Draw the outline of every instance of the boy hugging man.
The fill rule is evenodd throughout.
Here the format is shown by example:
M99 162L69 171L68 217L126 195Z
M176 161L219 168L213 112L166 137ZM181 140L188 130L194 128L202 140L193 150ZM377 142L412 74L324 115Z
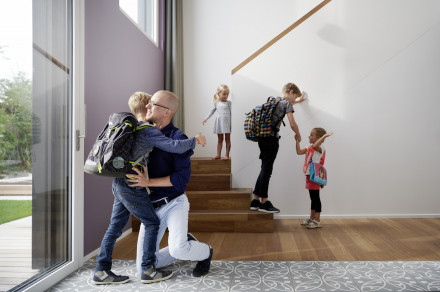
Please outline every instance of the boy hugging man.
M139 218L143 225L144 231L141 282L146 284L166 280L172 277L173 273L167 270L162 270L156 269L154 265L156 258L155 254L156 250L156 244L160 221L151 202L148 194L146 188L129 186L130 183L124 178L115 178L112 183L112 190L114 197L113 207L109 226L102 241L99 253L96 259L97 263L92 282L95 284L121 284L129 281L129 277L115 274L111 271L112 265L112 254L116 240L121 236L122 232L130 217L130 213ZM200 134L195 137L183 140L174 140L163 135L160 130L156 129L153 125L136 131L135 130L133 147L131 150L130 160L134 161L143 156L142 160L139 163L146 166L148 162L148 153L155 147L167 152L174 153L183 153L189 150L194 149L196 144L206 145L206 138ZM128 104L132 112L142 126L146 121L147 106L150 102L151 96L143 92L135 92L129 99Z

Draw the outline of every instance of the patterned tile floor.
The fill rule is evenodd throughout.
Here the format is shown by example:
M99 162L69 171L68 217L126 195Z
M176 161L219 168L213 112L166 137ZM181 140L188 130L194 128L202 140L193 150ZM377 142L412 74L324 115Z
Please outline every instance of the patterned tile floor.
M169 267L174 272L174 276L169 280L152 284L142 284L135 268L135 260L115 260L112 270L117 274L129 275L131 280L127 283L119 285L95 285L91 283L95 266L95 260L90 260L79 270L48 290L52 292L65 291L160 291L193 292L206 291L246 291L250 292L261 291L383 291L440 291L440 261L394 262L373 262L369 261L355 262L308 262L234 261L213 261L210 272L206 277L196 278L190 275L196 263L180 261Z

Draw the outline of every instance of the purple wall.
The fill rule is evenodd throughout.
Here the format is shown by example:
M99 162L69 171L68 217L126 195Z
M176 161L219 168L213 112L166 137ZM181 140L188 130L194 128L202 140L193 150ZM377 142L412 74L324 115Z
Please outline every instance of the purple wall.
M130 96L136 91L142 91L152 94L157 91L164 88L164 64L163 41L164 37L163 18L160 22L159 44L161 48L157 48L120 10L118 0L86 0L85 5L85 100L87 112L87 136L85 140L85 156L87 156L97 136L104 126L111 112L130 111L127 103ZM109 223L113 201L113 196L111 190L112 179L99 177L85 174L84 187L84 256L98 248ZM160 15L164 15L164 1L160 1Z

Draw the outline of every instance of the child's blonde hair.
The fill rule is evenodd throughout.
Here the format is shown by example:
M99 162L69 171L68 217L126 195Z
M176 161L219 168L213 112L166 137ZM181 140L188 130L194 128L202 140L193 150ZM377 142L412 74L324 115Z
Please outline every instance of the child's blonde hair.
M217 89L216 93L213 96L213 103L217 103L215 102L219 101L219 93L224 90L230 91L228 86L224 84L220 84Z
M139 91L133 94L129 99L128 104L132 112L136 117L138 114L142 114L146 112L146 107L150 101L152 96L147 93Z
M314 128L311 130L315 130L316 134L318 139L325 135L326 134L326 130L322 128L318 127Z
M284 85L282 89L282 93L288 93L292 90L295 92L293 93L299 96L301 95L301 92L297 86L293 83L288 83Z

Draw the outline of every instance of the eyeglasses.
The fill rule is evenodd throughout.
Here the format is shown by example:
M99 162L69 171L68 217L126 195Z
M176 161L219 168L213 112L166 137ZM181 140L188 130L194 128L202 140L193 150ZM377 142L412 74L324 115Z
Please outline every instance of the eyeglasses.
M166 109L170 109L171 108L161 105L160 105L156 103L152 100L150 100L149 105L153 106L151 107L156 106L161 107Z

